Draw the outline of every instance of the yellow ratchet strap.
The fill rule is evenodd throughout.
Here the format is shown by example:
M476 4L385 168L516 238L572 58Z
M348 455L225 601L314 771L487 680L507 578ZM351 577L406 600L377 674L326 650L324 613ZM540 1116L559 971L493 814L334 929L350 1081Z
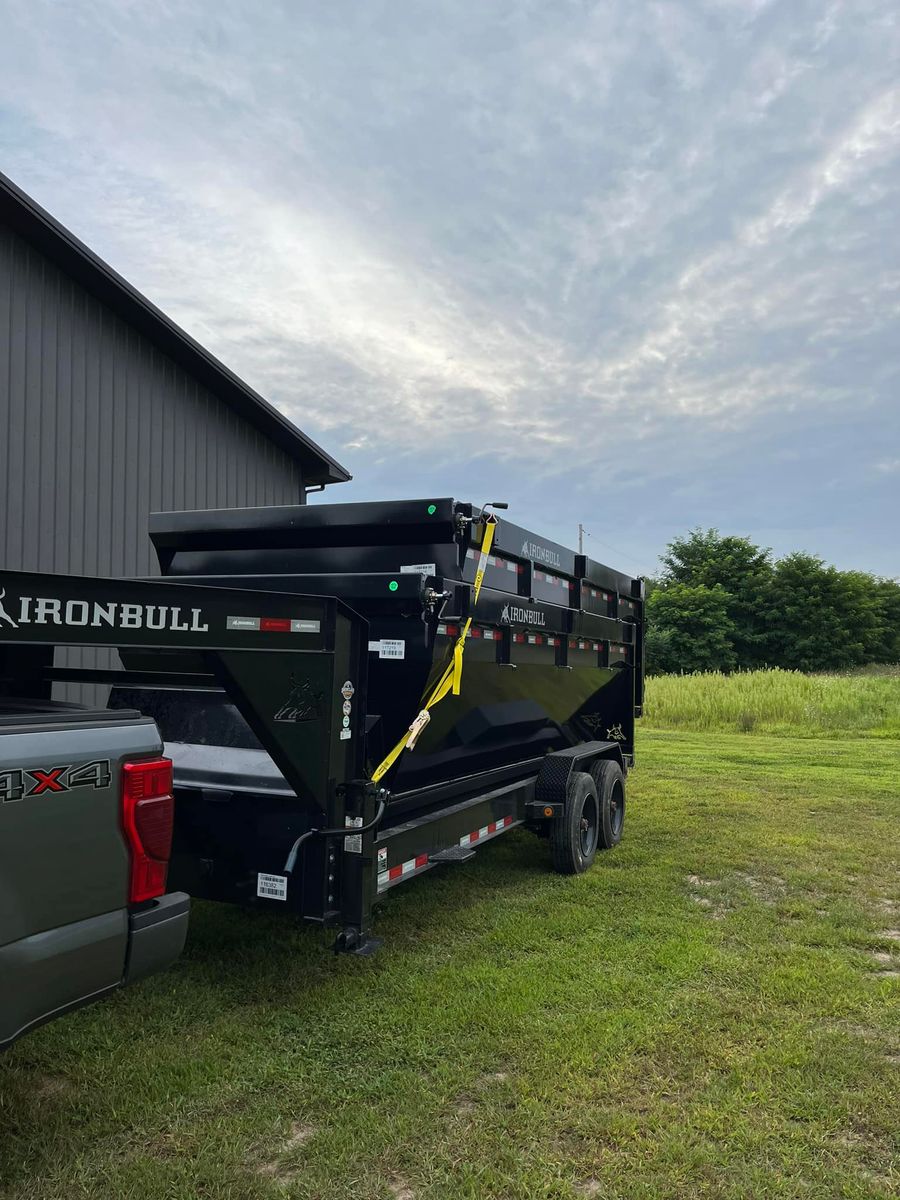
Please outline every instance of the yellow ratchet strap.
M430 720L430 710L448 694L459 695L461 686L464 647L473 620L470 616L465 622L453 649L450 661L408 730L372 774L372 781L377 783L393 765L405 748L413 749L419 736ZM477 605L488 559L493 542L498 518L491 514L486 517L479 559L475 577L473 607Z

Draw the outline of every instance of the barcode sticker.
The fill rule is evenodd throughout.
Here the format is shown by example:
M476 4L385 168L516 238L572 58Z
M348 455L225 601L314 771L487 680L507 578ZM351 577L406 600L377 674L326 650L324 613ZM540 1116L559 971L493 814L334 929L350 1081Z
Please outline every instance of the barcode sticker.
M352 834L344 837L344 848L345 852L358 854L362 853L362 834ZM345 826L349 829L358 828L363 825L363 818L361 817L345 817Z
M287 900L287 887L288 881L286 876L269 874L260 872L257 877L257 896L259 897L283 901Z
M419 563L413 564L400 565L400 574L423 574L429 576L435 576L437 573L435 563Z
M382 639L377 641L369 641L368 647L369 652L377 653L380 659L388 659L401 660L405 659L405 641L400 639Z

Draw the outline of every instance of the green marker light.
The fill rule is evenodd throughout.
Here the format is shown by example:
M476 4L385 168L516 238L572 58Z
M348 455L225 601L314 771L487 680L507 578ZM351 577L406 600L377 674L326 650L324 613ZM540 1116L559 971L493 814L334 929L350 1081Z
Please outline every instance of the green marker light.
M399 586L398 582L396 580L392 580L389 584L389 590L393 592L397 591Z
M437 506L433 504L428 506L427 511L428 515L434 515L437 510Z

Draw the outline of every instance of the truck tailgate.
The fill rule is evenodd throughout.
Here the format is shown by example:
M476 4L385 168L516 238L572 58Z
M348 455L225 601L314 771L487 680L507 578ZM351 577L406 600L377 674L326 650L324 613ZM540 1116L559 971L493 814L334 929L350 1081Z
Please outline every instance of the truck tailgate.
M161 744L153 721L123 713L76 714L53 711L26 719L0 718L0 1045L37 1022L119 984L124 976L129 939L128 888L128 857L120 826L121 763L160 754Z

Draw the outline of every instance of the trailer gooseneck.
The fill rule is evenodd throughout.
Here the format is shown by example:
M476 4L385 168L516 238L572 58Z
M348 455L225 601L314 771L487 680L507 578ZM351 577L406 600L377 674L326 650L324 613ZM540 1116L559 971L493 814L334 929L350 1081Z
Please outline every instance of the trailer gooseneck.
M176 824L169 882L196 896L279 908L338 930L336 950L370 952L373 905L388 890L439 865L468 860L480 844L522 824L549 838L554 867L579 873L622 836L625 773L634 760L634 722L642 697L642 584L452 498L416 501L164 514L150 520L165 582L2 573L8 622L0 623L0 672L49 684L50 679L113 682L111 706L138 708L156 719L175 765ZM115 646L125 667L121 672L55 668L56 645Z

